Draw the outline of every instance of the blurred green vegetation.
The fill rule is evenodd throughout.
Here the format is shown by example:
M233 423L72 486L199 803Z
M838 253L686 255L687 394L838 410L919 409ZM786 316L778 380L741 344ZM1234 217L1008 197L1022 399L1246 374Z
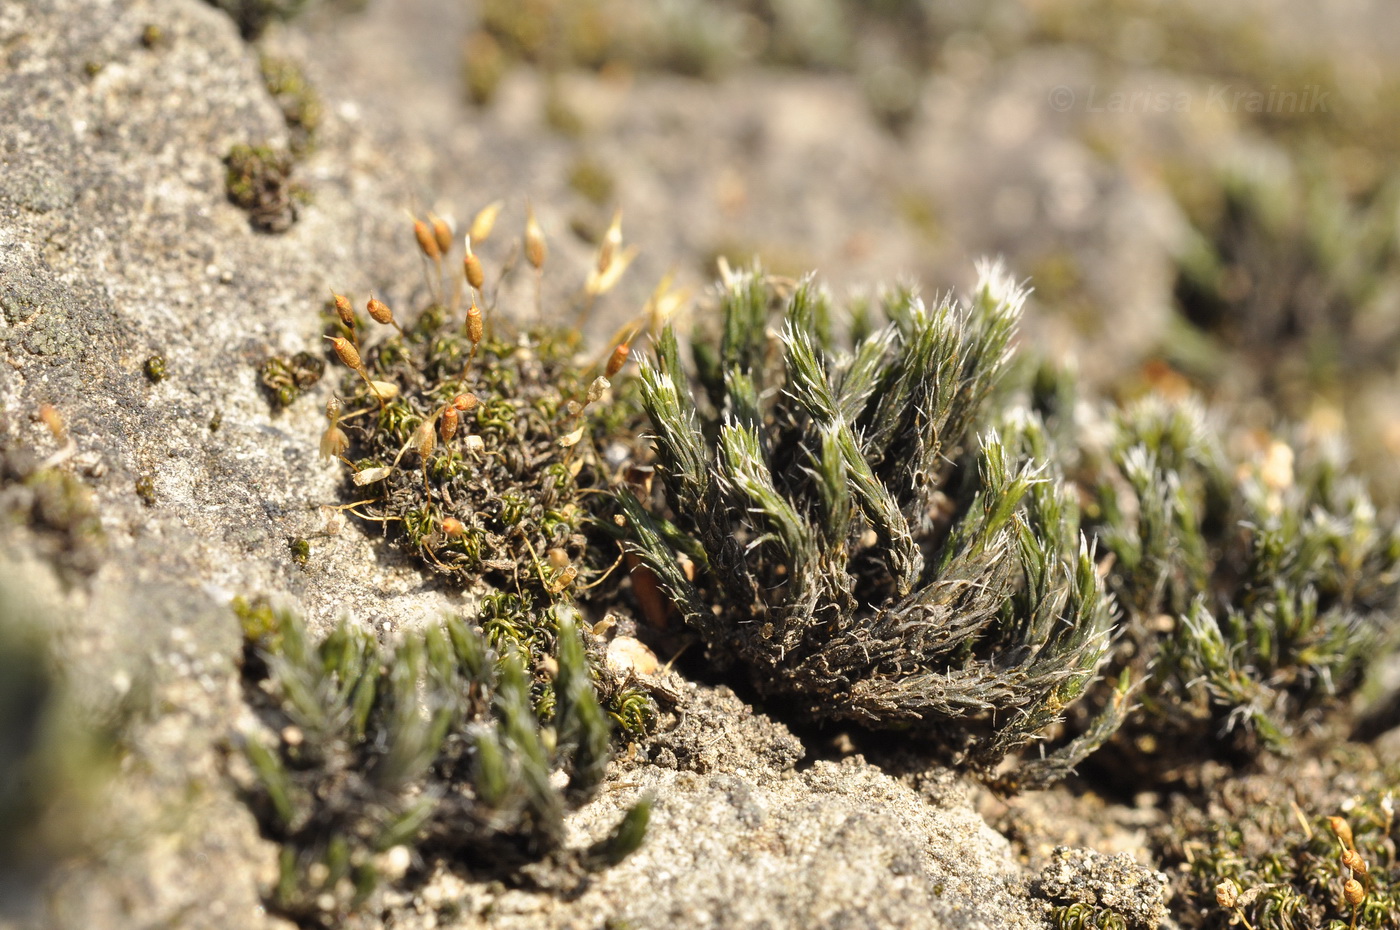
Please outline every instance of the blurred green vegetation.
M0 888L16 879L13 890L38 888L43 875L63 858L83 852L92 834L90 819L106 780L114 772L120 734L130 714L126 708L84 708L80 703L53 652L51 616L21 593L20 580L6 572L0 579Z
M1392 167L1400 162L1400 65L1378 52L1353 52L1357 36L1298 24L1309 11L1136 0L1046 0L1033 4L944 5L916 0L676 0L664 4L629 0L482 0L464 60L473 99L487 101L501 77L519 63L531 63L551 74L578 68L610 73L661 70L715 79L749 67L794 68L846 75L863 89L874 117L897 131L917 123L928 83L985 85L1024 61L1058 61L1102 93L1179 86L1197 105L1185 118L1163 115L1151 131L1139 120L1078 119L1074 130L1111 173L1152 178L1175 203L1186 228L1168 257L1175 270L1160 302L1175 308L1174 318L1137 359L1115 359L1114 370L1161 365L1230 408L1263 401L1275 420L1340 417L1381 501L1396 499L1388 487L1400 474L1390 461L1400 449L1396 364L1400 352L1400 173ZM1091 352L1095 333L1118 312L1091 290L1093 255L1027 243L1020 270L1032 273L1041 301L1076 329ZM1212 87L1305 96L1321 105L1213 106L1204 104ZM786 243L754 242L751 249L771 257L792 251ZM1255 410L1239 420L1271 427L1270 414ZM1319 13L1318 24L1342 21Z

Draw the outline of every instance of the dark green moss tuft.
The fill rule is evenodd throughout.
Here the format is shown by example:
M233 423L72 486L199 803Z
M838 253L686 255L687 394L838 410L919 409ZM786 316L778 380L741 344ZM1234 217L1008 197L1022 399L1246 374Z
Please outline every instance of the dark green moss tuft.
M147 358L143 364L143 371L147 379L153 384L163 382L169 374L167 362L164 356L160 354L156 354Z
M787 293L759 272L731 276L724 284L721 344L697 343L694 383L682 367L674 335L659 339L656 361L642 366L643 398L652 422L666 505L623 498L635 546L717 659L744 662L759 690L793 702L809 716L936 734L960 748L971 767L989 774L1006 754L1038 739L1088 687L1107 651L1111 613L1090 546L1079 536L1076 500L1045 455L1043 427L1031 416L986 409L1008 358L1008 345L1025 294L997 269L987 268L970 302L927 307L907 290L886 294L879 307L889 322L842 350L835 339L840 321L827 295L808 281ZM1001 788L1028 787L1056 779L1111 733L1128 707L1120 692L1082 738L999 779ZM680 551L702 570L694 584L676 560ZM769 315L782 310L782 335L770 337ZM692 382L705 391L708 406L692 401Z
M275 408L284 408L290 406L305 391L319 382L325 372L325 360L309 352L301 351L289 357L273 356L265 360L259 368L259 382Z
M208 0L212 5L225 11L234 21L244 39L248 40L257 39L272 22L288 20L296 17L308 6L309 0Z
M110 792L109 779L116 774L123 742L136 710L137 687L107 698L100 706L83 700L62 666L62 646L55 641L57 603L29 602L32 580L7 571L0 575L0 873L6 877L6 913L22 913L52 891L45 879L50 872L71 869L74 861L97 853L103 828L93 829Z
M137 495L145 506L152 507L157 503L158 498L153 475L146 474L137 477L134 483L134 489Z
M279 879L267 895L271 908L306 925L335 925L371 899L382 878L412 881L419 870L437 862L479 876L576 884L586 869L611 864L635 849L645 828L645 811L629 813L604 852L564 847L563 814L588 800L603 777L610 741L606 716L597 701L574 610L561 605L548 612L556 646L552 676L528 668L524 655L509 643L498 652L484 634L454 616L407 635L396 646L382 651L371 635L345 623L316 645L295 616L241 601L235 605L246 636L245 693L266 727L245 737L245 752L253 773L247 791L265 834L282 844ZM551 693L548 710L540 708L540 694Z
M250 224L258 231L270 233L286 232L298 216L296 191L291 180L293 160L290 154L262 145L236 144L225 155L227 193L230 201L248 213Z
M148 49L156 49L168 44L168 37L163 27L155 23L149 23L142 29L140 40L142 46Z

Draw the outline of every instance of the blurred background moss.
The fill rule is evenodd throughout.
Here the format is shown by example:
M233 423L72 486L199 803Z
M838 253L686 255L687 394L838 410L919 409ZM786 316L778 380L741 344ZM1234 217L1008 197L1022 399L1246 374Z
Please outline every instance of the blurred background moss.
M813 73L855 85L874 119L910 154L894 197L908 236L930 253L917 275L939 286L976 254L998 252L1038 290L1032 326L1051 335L1049 345L1074 351L1089 382L1120 397L1193 388L1228 406L1238 427L1271 428L1292 419L1350 439L1382 500L1396 501L1400 424L1395 368L1400 341L1400 127L1392 117L1400 97L1400 11L1377 2L1322 8L1300 3L1169 4L1153 0L1041 0L1036 3L820 0L480 0L462 47L466 97L490 107L502 82L518 68L534 67L552 83L550 124L567 133L584 131L559 85L570 73L589 72L630 81L665 72L719 83L739 75ZM756 251L774 268L803 251L801 244L756 238L739 224L710 254L745 260ZM628 181L609 175L608 196ZM952 164L945 179L931 169Z

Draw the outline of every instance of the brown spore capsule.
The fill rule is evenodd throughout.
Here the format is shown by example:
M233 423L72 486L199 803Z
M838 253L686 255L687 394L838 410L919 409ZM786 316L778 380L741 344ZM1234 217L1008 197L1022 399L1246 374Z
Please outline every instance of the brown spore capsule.
M441 254L450 252L452 244L452 229L448 222L440 217L430 214L430 221L436 243Z
M605 368L605 377L611 379L618 373L625 364L630 354L630 344L627 342L622 342L613 351L609 359Z
M363 364L360 356L356 348L349 340L342 337L325 336L332 342L334 351L341 362L354 371L363 374Z
M599 274L605 274L609 269L622 241L621 228L621 210L617 210L614 215L607 231L599 248L596 265L596 269Z
M479 291L483 288L485 282L484 271L479 258L475 255L471 248L471 239L468 235L465 239L465 251L463 259L464 276L471 287Z
M416 430L412 438L412 443L414 448L426 465L426 461L436 447L437 437L432 417L423 421Z
M355 327L355 319L352 306L348 298L342 295L332 292L335 309L342 324L348 329L353 331Z
M395 323L392 311L387 305L373 297L368 300L367 307L367 311L372 318L377 322L387 325Z
M469 412L477 406L479 401L476 395L470 392L466 392L457 395L453 400L453 408L458 411L465 412Z
M1354 844L1353 833L1346 819L1340 816L1332 815L1327 818L1332 831L1343 845L1346 849L1354 849Z
M441 254L434 232L428 224L418 219L414 219L414 233L420 250L429 258L435 261L440 260Z
M467 333L474 350L481 341L484 334L484 329L482 313L479 307L474 302L467 311Z
M458 428L459 416L457 409L450 405L444 409L439 422L439 433L444 444L450 443Z

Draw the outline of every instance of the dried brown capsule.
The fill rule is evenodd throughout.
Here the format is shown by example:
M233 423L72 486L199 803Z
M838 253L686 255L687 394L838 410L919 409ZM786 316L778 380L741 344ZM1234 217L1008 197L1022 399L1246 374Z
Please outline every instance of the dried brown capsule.
M356 487L360 487L380 481L390 476L394 471L394 467L380 466L358 470L351 478Z
M439 250L443 254L450 252L452 244L452 229L448 222L440 217L430 213L429 217L435 240Z
M453 400L452 406L458 411L465 412L469 412L477 406L479 401L476 395L470 392L466 392L457 395Z
M441 259L441 252L433 230L429 225L421 220L414 219L414 233L420 250L430 259L437 261Z
M355 319L352 306L348 298L342 295L333 293L332 294L335 308L338 316L341 322L345 327L353 332L355 328Z
M630 342L621 342L613 351L605 368L605 377L611 379L618 373L625 364L630 354Z
M459 520L452 517L446 517L441 522L441 527L444 535L452 539L458 539L464 536L466 532L466 526Z
M458 428L459 416L457 409L450 405L443 410L439 424L439 433L444 444L450 443Z
M67 437L65 420L60 412L53 406L49 404L42 404L39 409L38 416L58 442L63 442Z
M467 311L467 334L472 344L474 353L484 334L482 312L474 302Z
M1348 880L1344 883L1343 892L1346 901L1353 907L1357 907L1364 901L1366 894L1364 887L1361 882L1353 878Z
M370 316L377 322L387 325L392 325L396 323L391 309L387 305L373 297L370 297L367 304L367 310Z
M341 362L351 369L365 376L362 360L356 348L349 340L342 337L325 336L325 338L332 342L334 351Z
M463 260L464 275L469 285L479 291L483 288L485 282L484 271L480 261L471 248L471 237L467 236L464 240L465 250Z
M543 232L537 220L532 206L527 206L527 217L525 235L525 255L531 266L537 270L541 269L546 260L547 252Z
M434 417L430 417L423 420L416 430L411 439L412 446L426 465L426 461L436 447L437 437L434 427Z
M1221 908L1233 909L1237 905L1239 894L1239 887L1233 880L1227 879L1216 886L1216 897L1217 903Z
M1346 819L1340 816L1333 815L1327 818L1332 831L1347 849L1354 849L1354 841L1352 831Z
M1344 867L1350 870L1356 876L1365 876L1368 871L1368 866L1365 860L1358 852L1353 849L1345 849L1341 855L1341 862Z

